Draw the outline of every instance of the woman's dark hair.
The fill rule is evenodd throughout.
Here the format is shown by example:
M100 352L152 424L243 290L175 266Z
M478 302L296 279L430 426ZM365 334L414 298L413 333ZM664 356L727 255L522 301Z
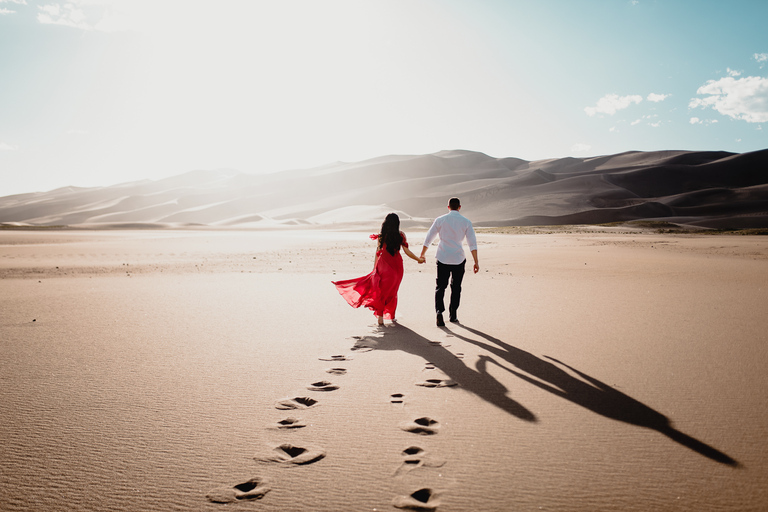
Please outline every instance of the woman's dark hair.
M381 232L378 239L379 249L385 247L390 254L394 256L400 249L402 241L402 237L400 233L400 221L398 215L394 213L390 213L386 217L381 227Z

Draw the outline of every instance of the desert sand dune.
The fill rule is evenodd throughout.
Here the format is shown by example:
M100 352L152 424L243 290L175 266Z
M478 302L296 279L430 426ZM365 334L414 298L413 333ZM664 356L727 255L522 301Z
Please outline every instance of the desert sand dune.
M285 171L266 175L249 175L230 170L190 172L158 181L143 181L96 188L67 188L0 198L0 223L45 226L57 225L93 227L124 224L250 227L282 225L371 225L371 219L349 217L347 208L400 211L414 225L425 225L444 212L447 198L459 195L465 204L472 204L473 220L478 226L584 224L653 220L711 228L743 228L768 227L768 150L744 153L674 151L634 152L586 158L566 158L532 161L510 158L494 158L482 153L455 150L426 155L392 155L354 163L337 163L311 169Z

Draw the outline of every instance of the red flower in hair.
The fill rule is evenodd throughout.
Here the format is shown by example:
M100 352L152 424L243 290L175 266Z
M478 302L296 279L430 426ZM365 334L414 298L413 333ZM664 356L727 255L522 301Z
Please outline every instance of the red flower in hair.
M371 234L370 237L370 239L374 240L378 240L380 238L380 234Z

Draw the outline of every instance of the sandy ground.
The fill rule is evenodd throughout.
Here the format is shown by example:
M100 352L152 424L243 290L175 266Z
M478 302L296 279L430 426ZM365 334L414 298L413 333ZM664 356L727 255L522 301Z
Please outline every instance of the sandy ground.
M434 248L423 266L406 259L397 323L378 330L371 312L349 308L329 281L367 274L373 263L373 246L366 233L301 232L81 231L3 232L0 236L0 510L205 510L332 511L396 510L395 505L450 511L548 510L553 511L756 511L768 508L768 315L768 238L591 233L480 234L481 273L466 276L459 324L435 328L432 307ZM408 232L416 244L424 233Z

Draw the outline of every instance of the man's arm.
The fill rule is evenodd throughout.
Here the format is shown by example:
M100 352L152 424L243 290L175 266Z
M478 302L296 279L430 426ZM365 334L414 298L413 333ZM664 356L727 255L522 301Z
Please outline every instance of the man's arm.
M424 240L420 257L423 258L432 242L438 234L437 219L435 220L430 228L427 233Z
M466 233L466 237L472 256L474 260L474 265L473 269L475 274L479 272L479 266L477 250L477 244L476 235L473 228L472 224L470 223Z

